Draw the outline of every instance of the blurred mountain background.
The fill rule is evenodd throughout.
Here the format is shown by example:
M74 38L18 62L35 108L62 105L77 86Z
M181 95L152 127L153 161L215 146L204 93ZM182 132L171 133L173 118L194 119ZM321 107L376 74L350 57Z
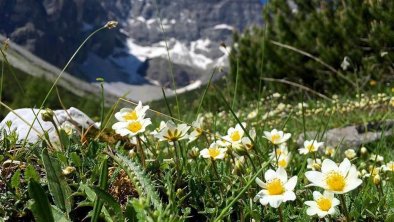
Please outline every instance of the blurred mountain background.
M110 20L115 20L119 22L118 28L108 31L100 32L83 47L67 71L71 76L73 83L65 83L66 86L82 80L97 88L96 78L103 76L107 93L115 97L125 95L130 99L147 101L161 98L162 94L161 87L165 88L168 95L172 94L172 84L171 71L168 59L168 52L173 64L172 69L179 92L193 89L207 82L214 67L217 66L224 67L222 75L226 73L228 65L227 52L230 48L221 47L222 43L231 47L233 30L242 31L249 27L262 24L262 13L263 1L254 0L114 0L0 0L0 33L21 48L20 52L30 61L32 56L26 56L25 50L41 58L40 63L49 63L59 68L63 67L82 41L92 32ZM18 68L18 59L14 59L12 65ZM86 84L81 88L85 89L91 87ZM98 92L96 88L88 92Z

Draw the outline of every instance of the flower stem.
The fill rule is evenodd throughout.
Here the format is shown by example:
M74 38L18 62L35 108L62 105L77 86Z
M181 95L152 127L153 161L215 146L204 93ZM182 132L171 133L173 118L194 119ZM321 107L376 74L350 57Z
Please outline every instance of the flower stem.
M283 215L282 210L282 206L279 206L278 210L279 212L279 221L282 222L283 222Z
M218 180L220 180L220 179L217 168L215 160L211 158L211 162L214 170L215 175Z
M141 139L139 135L135 136L137 137L137 147L138 151L140 154L141 161L142 165L144 168L146 167L145 162L145 154L141 144Z
M343 212L344 213L346 217L346 221L349 222L351 221L349 213L346 206L345 196L343 194L338 196L340 196L340 201L342 206Z

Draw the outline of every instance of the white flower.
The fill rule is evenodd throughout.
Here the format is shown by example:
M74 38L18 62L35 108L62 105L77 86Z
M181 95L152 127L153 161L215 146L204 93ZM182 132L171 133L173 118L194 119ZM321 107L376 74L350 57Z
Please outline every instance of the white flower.
M354 149L347 149L344 153L347 158L349 159L353 159L357 155Z
M229 142L234 145L236 145L240 144L242 139L244 135L244 131L239 123L235 126L235 128L232 127L228 129L227 134L227 135L223 137L223 139ZM242 123L245 129L246 125L245 123L244 123Z
M210 158L214 160L218 159L222 159L224 158L227 151L227 148L220 148L220 147L217 143L213 142L210 146L209 148L206 148L200 151L200 156L204 158Z
M151 135L155 136L159 132L166 127L166 122L162 121L161 120L159 127L155 129L155 130L150 133Z
M122 108L120 111L115 114L115 118L119 121L123 122L133 120L141 119L145 117L145 114L146 112L149 108L149 106L142 106L142 102L140 100L138 104L135 108L135 109L126 108Z
M258 201L264 206L268 204L272 207L277 208L282 202L291 201L296 199L295 193L293 191L296 185L297 181L297 176L294 176L288 180L286 171L282 168L278 168L276 172L271 169L267 170L264 175L266 183L262 181L258 178L256 178L256 183L263 189L255 196L254 201L260 200Z
M334 156L336 151L334 147L328 146L327 146L325 150L325 154L328 156L333 157Z
M199 115L197 118L197 120L192 123L193 129L189 136L189 142L193 142L194 141L199 137L200 137L203 132L203 124L204 118Z
M60 127L68 136L70 136L77 130L75 126L67 121L63 123L62 123Z
M345 56L341 64L341 67L345 72L350 65L349 58L350 57Z
M280 144L277 148L276 147L274 151L269 154L270 159L272 160L276 160L276 158L280 158L282 155L287 156L289 152L288 153L288 148L286 143L284 143Z
M323 194L317 191L314 191L313 194L314 201L306 201L305 204L309 206L307 210L307 214L310 216L316 215L317 214L319 218L322 218L328 215L332 215L336 214L337 210L335 207L339 205L340 201L336 198L334 197L334 193L325 190Z
M154 136L160 140L158 141L164 141L173 142L185 139L187 139L187 131L189 130L190 126L188 126L185 124L175 125L175 123L171 121L168 121L163 129Z
M277 164L279 167L286 168L290 162L291 160L291 153L290 151L287 155L283 155L283 154L279 156L278 160L278 164ZM274 165L276 165L276 160L274 160Z
M270 142L276 145L278 145L287 141L291 136L291 134L289 133L284 133L283 131L279 131L275 129L274 128L271 132L265 131L264 132L264 138L268 139Z
M281 97L281 94L279 93L276 93L272 94L273 99L274 98L278 98Z
M339 166L336 163L329 159L325 159L322 164L321 172L315 171L309 171L304 174L310 182L312 182L311 186L317 186L335 193L340 194L346 193L358 187L362 182L362 180L358 178L358 172L355 166L351 164L349 160L346 157Z
M140 133L144 132L146 127L151 124L151 122L150 118L146 118L148 119L142 119L132 120L124 122L119 122L115 123L112 127L115 131L116 133L121 135L122 136L126 136L126 135L130 136L134 136Z
M384 157L380 155L371 154L370 159L370 160L378 162L383 162L384 161Z
M248 120L255 118L256 117L258 113L257 109L252 111L247 115L247 119L250 119Z
M317 171L319 171L321 168L322 163L321 159L314 159L308 158L307 161L307 169L311 169Z
M304 142L304 148L299 149L299 153L302 154L306 154L310 153L315 152L325 143L323 142L318 142L314 140L307 140L305 141Z
M241 139L242 146L243 145L247 150L251 150L253 148L253 144L251 140L250 140L248 136L247 138L246 136ZM256 133L254 129L253 129L249 131L249 136L254 140L256 136Z
M382 169L385 171L389 171L394 172L394 161L391 161L389 162L385 165L382 166Z

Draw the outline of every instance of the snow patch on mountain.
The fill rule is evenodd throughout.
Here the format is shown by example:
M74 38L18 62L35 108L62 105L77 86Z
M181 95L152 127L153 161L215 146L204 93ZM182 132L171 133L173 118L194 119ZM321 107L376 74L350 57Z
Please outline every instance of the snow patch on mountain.
M168 58L168 52L169 52L172 62L179 64L186 65L199 68L205 70L210 67L219 66L225 66L226 64L227 54L223 52L221 57L215 58L210 58L199 51L205 52L209 52L212 50L221 50L219 49L214 49L210 48L211 42L209 39L201 39L194 41L190 42L189 44L181 42L173 38L172 38L166 43L165 41L161 41L150 46L143 46L138 44L132 39L127 39L127 44L129 51L129 53L135 56L142 62L148 59L159 57L164 58Z
M234 29L235 28L231 26L226 24L218 24L220 25L216 25L212 28L216 30L221 29L225 29L233 31Z

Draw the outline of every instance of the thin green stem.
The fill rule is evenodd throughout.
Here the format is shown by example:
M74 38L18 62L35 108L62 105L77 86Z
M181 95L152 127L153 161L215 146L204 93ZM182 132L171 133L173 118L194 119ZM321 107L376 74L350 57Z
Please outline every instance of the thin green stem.
M142 149L141 139L139 135L136 136L137 140L137 147L138 151L140 154L141 162L143 167L146 168L145 159L145 154L143 148Z
M344 194L338 196L340 196L340 201L342 206L343 212L344 213L346 217L346 221L349 222L351 222L351 219L348 211L346 206L346 202Z

